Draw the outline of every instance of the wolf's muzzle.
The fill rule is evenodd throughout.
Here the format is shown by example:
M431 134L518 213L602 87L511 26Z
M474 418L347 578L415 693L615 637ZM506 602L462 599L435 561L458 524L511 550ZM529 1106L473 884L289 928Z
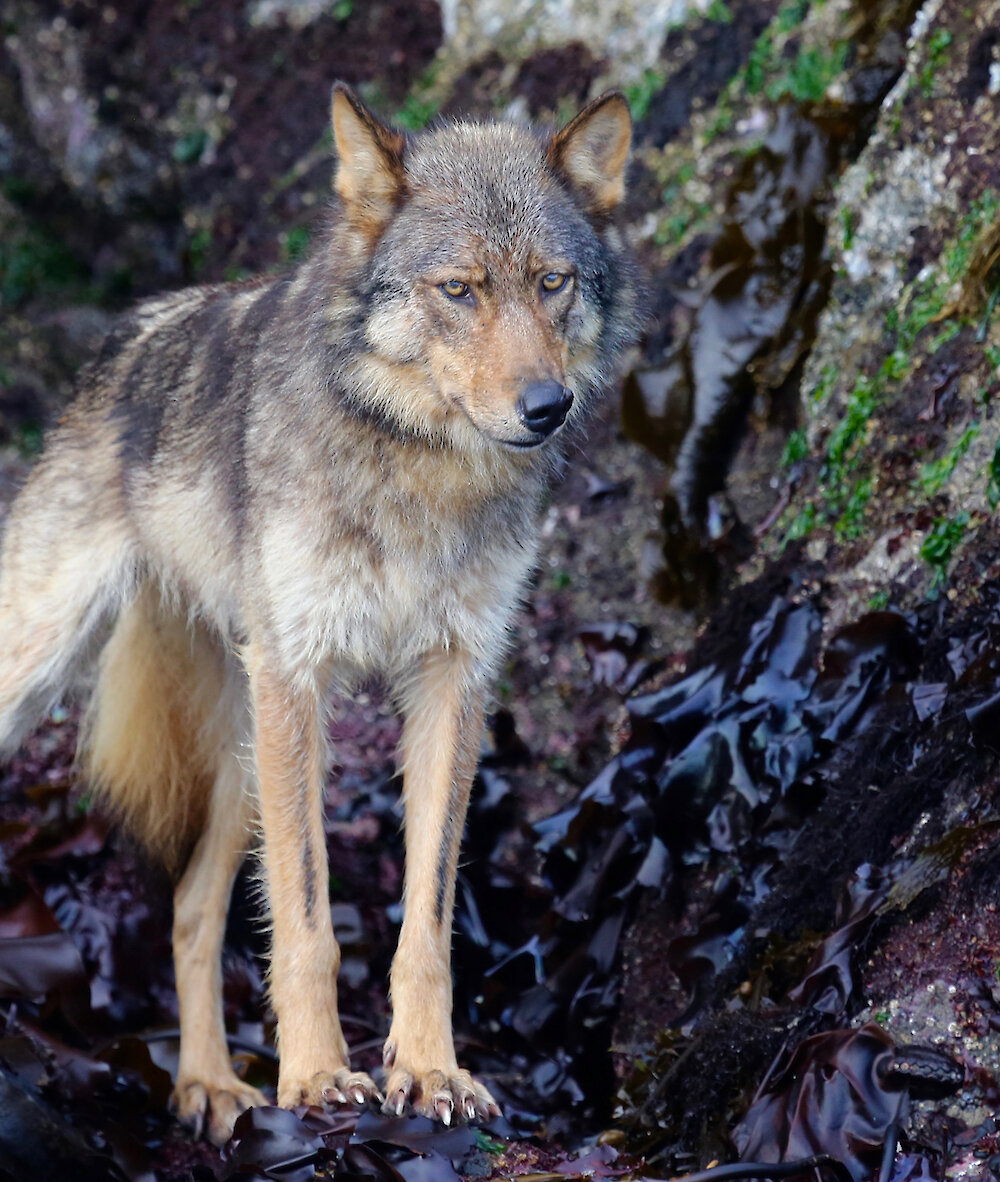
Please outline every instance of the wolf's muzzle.
M558 428L565 420L574 398L572 391L553 380L528 383L516 404L517 412L523 424L530 430L541 436L548 436Z

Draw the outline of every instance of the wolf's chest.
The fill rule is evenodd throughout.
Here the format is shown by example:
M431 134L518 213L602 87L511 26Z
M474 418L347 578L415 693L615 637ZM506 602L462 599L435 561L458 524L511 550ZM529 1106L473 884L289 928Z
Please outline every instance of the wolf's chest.
M319 664L330 660L361 671L402 672L430 650L460 646L489 662L502 646L507 622L532 561L533 547L499 532L464 536L435 529L410 529L403 538L381 535L353 523L350 529L334 525L295 570L286 568L279 592L293 610L281 613L289 622L284 642L292 663Z

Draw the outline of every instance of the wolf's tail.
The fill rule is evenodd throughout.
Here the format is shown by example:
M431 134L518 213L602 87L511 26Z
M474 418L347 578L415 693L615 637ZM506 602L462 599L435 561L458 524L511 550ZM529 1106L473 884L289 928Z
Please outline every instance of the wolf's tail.
M92 471L86 475L86 457L65 446L42 459L10 512L0 552L0 754L11 752L64 691L80 659L92 648L101 624L128 591L135 578L134 549L120 504L120 490L107 485L96 489Z
M66 689L78 665L92 662L101 646L96 678L80 735L81 764L88 780L135 836L177 874L202 826L217 781L234 760L241 769L241 747L249 728L248 698L243 671L214 630L190 617L184 604L165 595L143 565L124 504L120 475L108 449L75 447L64 435L38 466L11 511L0 553L0 754L11 752Z

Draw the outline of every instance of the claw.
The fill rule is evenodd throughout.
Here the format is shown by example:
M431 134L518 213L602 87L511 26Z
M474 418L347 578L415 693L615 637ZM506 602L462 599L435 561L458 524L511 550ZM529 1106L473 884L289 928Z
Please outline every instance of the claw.
M363 1105L366 1099L364 1091L359 1087L355 1087L352 1094L356 1104Z
M385 1068L390 1068L394 1065L396 1056L396 1046L392 1043L388 1041L384 1044L383 1053L383 1064Z
M331 1087L323 1088L322 1096L324 1103L339 1104L346 1102L346 1098L343 1093L339 1088Z
M464 1104L465 1119L470 1121L475 1118L477 1111L475 1101L470 1097L466 1097Z
M400 1089L397 1094L395 1107L397 1116L403 1115L406 1104L406 1092L402 1089Z
M438 1099L435 1106L438 1115L442 1122L446 1126L450 1126L452 1121L453 1107L452 1101L448 1098L443 1097Z

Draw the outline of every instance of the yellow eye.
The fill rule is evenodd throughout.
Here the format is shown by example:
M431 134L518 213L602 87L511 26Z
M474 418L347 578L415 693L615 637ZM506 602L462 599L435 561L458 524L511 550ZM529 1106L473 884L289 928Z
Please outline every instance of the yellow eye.
M453 279L441 284L442 290L450 297L454 299L462 299L466 297L470 294L470 289L469 285L456 279Z
M541 287L543 292L551 294L560 290L565 286L569 278L567 274L552 272L543 276L541 280Z

